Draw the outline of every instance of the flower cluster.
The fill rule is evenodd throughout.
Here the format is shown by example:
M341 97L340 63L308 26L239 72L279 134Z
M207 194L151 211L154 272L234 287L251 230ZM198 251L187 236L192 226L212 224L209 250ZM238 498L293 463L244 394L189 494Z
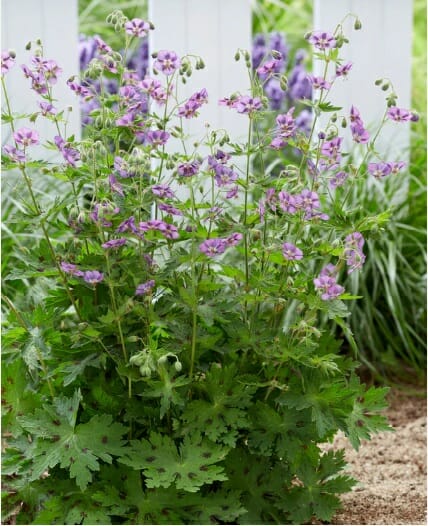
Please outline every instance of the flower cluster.
M223 254L228 247L232 247L238 244L242 238L242 234L238 233L234 233L226 238L210 238L203 242L199 246L199 250L204 254L209 257L215 257Z
M345 247L344 252L346 264L349 266L348 274L352 273L355 270L361 269L364 263L366 258L362 250L365 242L364 238L360 232L354 232L345 237Z
M331 264L329 264L323 268L317 278L313 280L315 287L321 294L321 299L326 300L330 300L335 299L345 292L345 288L337 283L337 277L338 271L337 267Z

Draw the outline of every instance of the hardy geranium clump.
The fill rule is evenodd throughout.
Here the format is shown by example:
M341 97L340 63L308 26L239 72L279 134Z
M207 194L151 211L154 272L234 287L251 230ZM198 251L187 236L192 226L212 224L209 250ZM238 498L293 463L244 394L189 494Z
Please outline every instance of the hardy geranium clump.
M27 283L28 293L5 298L3 427L8 433L3 469L5 489L4 509L17 514L17 523L80 524L280 524L330 520L340 503L338 495L351 489L355 481L341 473L345 465L343 451L325 453L320 446L342 430L357 450L361 440L389 425L379 411L384 408L386 389L367 388L356 375L357 361L343 353L333 333L320 331L320 320L327 318L348 334L346 301L354 298L340 282L340 269L356 272L364 265L364 239L387 218L384 212L358 220L346 204L350 187L360 178L394 176L404 163L377 158L375 144L356 108L337 110L329 100L330 87L345 74L339 51L345 40L339 25L334 33L314 32L308 38L326 65L323 79L307 78L315 97L304 99L314 118L309 129L300 129L293 108L275 115L264 97L265 80L281 77L278 54L262 56L254 67L249 52L238 49L236 59L245 61L253 81L250 93L224 94L225 111L237 111L248 125L247 141L209 128L199 145L208 147L208 155L186 145L182 119L195 119L209 99L210 86L201 86L187 101L179 97L179 81L205 65L199 57L179 57L172 49L155 52L152 70L142 80L123 58L154 26L140 19L129 20L117 11L108 18L125 37L123 57L98 38L96 53L81 80L67 80L78 100L93 101L82 142L67 135L63 109L56 105L54 85L63 81L59 64L43 57L42 48L36 44L29 65L21 67L39 98L39 108L26 125L14 114L5 90L5 121L12 131L12 141L3 148L4 173L25 183L28 191L17 213L36 235L4 278ZM44 118L53 122L58 130L46 147L59 152L57 163L32 159L32 148L40 142L37 126ZM62 181L63 191L54 201L41 200L31 181L34 171ZM415 119L411 112L397 107L391 90L383 122ZM350 164L342 146L344 133L350 133L363 155L359 166ZM5 51L2 55L2 84L5 75L19 74L14 53ZM262 170L265 155L278 155L280 170L274 175ZM267 114L275 124L264 134L254 132ZM333 115L324 130L317 129L317 118L323 111ZM287 164L284 151L289 145L298 155ZM114 81L117 91L106 90L106 77Z

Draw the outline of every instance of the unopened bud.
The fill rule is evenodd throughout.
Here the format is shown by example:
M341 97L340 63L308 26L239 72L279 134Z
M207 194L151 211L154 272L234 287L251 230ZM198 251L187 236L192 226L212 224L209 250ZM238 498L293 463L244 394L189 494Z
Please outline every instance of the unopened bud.
M341 126L342 128L346 128L347 127L347 123L346 118L343 118L341 122Z
M360 20L360 19L357 18L355 21L354 25L354 29L356 30L360 30L362 28L362 24Z
M331 120L334 124L337 120L337 115L338 114L334 113L331 118Z
M179 363L178 359L174 364L174 367L177 372L180 372L182 369L182 365L180 361Z
M42 45L42 42L40 38L39 37L36 41L36 44L40 46Z
M16 52L13 50L9 50L8 52L10 57L12 58L16 58Z
M384 91L387 91L389 89L390 85L388 82L386 82L382 85L381 89Z
M154 24L153 23L149 21L150 22L148 22L150 26L150 30L154 30L155 28Z
M282 55L279 51L275 50L272 50L271 53L272 57L277 60L281 60L282 59Z
M382 84L383 80L384 79L378 79L375 81L375 85L378 86Z
M288 88L288 80L286 76L284 75L283 74L280 78L280 88L284 91L286 91Z
M234 57L235 61L239 61L240 59L240 54L239 50L235 53Z
M146 377L150 377L151 375L151 368L146 365L142 365L139 369L141 375Z
M166 363L168 359L168 355L165 355L161 356L158 360L158 364L164 364Z
M25 47L26 50L31 50L31 48L32 44L31 41L27 43Z

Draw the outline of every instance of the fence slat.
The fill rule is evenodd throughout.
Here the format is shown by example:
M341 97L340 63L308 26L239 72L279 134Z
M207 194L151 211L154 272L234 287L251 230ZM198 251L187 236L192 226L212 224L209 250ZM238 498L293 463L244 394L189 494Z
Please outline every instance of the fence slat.
M360 111L365 124L369 127L381 119L385 109L385 93L373 84L380 77L390 78L398 96L397 106L410 108L411 100L411 64L412 20L413 0L314 0L314 29L333 31L336 26L349 12L357 15L362 23L362 30L353 31L353 21L349 17L343 25L344 31L351 41L342 48L341 53L345 60L353 62L353 67L347 80L337 82L331 93L331 99L347 112L353 103ZM380 154L389 160L400 158L405 160L408 155L410 140L410 128L408 124L388 122L382 132L376 144ZM321 65L316 61L314 68L317 74L321 74Z
M28 41L40 38L43 43L45 57L56 60L63 70L62 74L58 82L54 87L54 96L57 100L56 106L62 110L69 106L73 107L67 128L67 135L73 134L79 139L81 130L79 104L78 99L65 83L69 76L79 74L78 49L78 21L77 0L60 1L56 0L2 0L2 49L15 49L17 56L16 65L6 76L7 89L10 95L12 110L17 113L35 112L38 108L37 101L41 98L30 90L30 81L25 78L20 68L21 64L28 63L32 52L25 51L25 46ZM36 127L40 134L42 141L51 140L57 133L55 126L46 119L39 117L34 125L22 119L18 125ZM52 153L40 147L34 153L52 160ZM3 138L6 142L11 138L5 133Z

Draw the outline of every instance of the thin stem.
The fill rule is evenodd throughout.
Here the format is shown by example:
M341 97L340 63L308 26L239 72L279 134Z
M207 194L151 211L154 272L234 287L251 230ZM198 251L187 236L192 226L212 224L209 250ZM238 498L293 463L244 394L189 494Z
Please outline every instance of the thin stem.
M250 170L251 145L252 135L252 121L249 117L249 122L247 144L247 154L246 177L244 197L244 216L243 220L244 230L244 248L245 270L245 278L246 292L248 291L249 281L249 261L248 252L249 238L247 225L248 217L248 200L249 192ZM247 303L245 300L244 309L244 316L245 322L247 319Z

